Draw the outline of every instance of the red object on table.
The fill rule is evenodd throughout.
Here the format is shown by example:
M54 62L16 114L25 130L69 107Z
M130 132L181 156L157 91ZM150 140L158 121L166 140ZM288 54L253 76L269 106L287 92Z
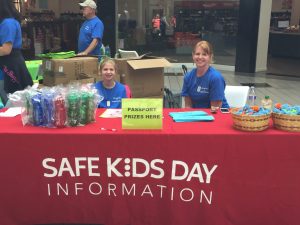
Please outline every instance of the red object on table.
M275 225L298 225L300 220L300 177L300 133L288 133L271 128L263 132L251 133L234 130L230 114L216 113L214 122L175 123L167 114L174 109L164 109L163 130L121 130L121 119L105 119L97 117L104 111L98 110L96 122L83 127L56 129L22 126L20 117L12 118L0 118L0 141L1 145L0 172L1 181L0 190L0 225L21 225L55 223L78 223L116 225L142 225L146 224L172 225L225 225L229 224L248 225L270 224Z

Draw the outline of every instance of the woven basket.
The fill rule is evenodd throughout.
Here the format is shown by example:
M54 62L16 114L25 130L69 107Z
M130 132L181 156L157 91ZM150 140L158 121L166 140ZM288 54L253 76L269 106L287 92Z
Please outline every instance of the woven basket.
M300 115L289 115L276 113L272 113L272 118L274 127L278 129L287 131L296 132L300 132Z
M231 113L233 120L233 127L239 130L245 131L249 131L253 132L262 131L268 128L271 115L272 114L260 115L256 116L252 115L238 115L234 112L238 110L232 110Z

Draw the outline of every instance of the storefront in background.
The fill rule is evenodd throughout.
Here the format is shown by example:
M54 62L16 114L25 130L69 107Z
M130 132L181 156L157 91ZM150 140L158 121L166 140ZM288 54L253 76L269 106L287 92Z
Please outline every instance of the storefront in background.
M191 62L191 55L193 46L200 40L207 40L213 45L215 54L215 62L219 64L230 65L235 65L236 40L238 24L239 4L239 0L229 1L186 1L164 0L160 1L154 0L117 0L116 6L117 16L117 40L116 49L136 50L140 54L150 52L154 55L168 57L180 63ZM155 24L158 20L159 25Z
M184 1L180 0L119 0L109 1L97 0L98 10L97 14L105 24L103 43L111 47L112 57L118 49L135 50L140 54L151 52L154 55L166 57L176 62L183 63L192 62L191 56L192 48L198 40L207 40L214 46L215 64L228 65L240 72L249 72L266 71L269 37L270 22L272 7L277 5L290 13L290 24L296 24L299 19L299 1L273 0L195 0ZM28 0L24 2L15 0L16 4L21 4L20 8L27 17L27 23L22 28L25 40L24 51L31 59L37 52L57 50L76 50L76 43L79 27L83 20L78 3L82 0L51 1L47 0ZM155 24L155 19L159 19L159 23ZM47 40L52 37L51 41Z

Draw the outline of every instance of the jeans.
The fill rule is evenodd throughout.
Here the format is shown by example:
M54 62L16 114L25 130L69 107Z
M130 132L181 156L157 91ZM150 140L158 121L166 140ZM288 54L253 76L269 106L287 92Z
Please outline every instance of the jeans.
M4 80L0 80L0 96L3 103L5 105L8 99L7 96L6 92L4 90Z

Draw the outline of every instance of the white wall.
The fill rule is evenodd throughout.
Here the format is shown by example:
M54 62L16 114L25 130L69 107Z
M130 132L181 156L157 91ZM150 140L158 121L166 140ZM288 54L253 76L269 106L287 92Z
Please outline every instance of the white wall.
M293 25L299 24L300 14L300 0L293 0L293 3L291 15L291 19L290 24Z
M275 12L282 11L288 11L286 9L282 9L282 0L272 0L272 12L275 11Z
M79 0L48 0L48 10L50 10L54 11L56 17L59 17L61 13L68 12L80 13L80 8L78 4L81 1ZM35 7L31 9L35 11L44 10L39 8L39 1L36 1Z
M80 13L80 7L78 3L81 1L79 0L60 0L59 3L60 13L68 12L79 13Z
M48 9L53 11L55 12L55 16L58 17L59 17L60 13L59 6L59 0L48 0Z
M272 4L272 0L263 0L261 2L260 17L258 35L257 53L256 62L256 72L261 71L266 71L267 69L267 63L268 49L269 35L270 21Z

